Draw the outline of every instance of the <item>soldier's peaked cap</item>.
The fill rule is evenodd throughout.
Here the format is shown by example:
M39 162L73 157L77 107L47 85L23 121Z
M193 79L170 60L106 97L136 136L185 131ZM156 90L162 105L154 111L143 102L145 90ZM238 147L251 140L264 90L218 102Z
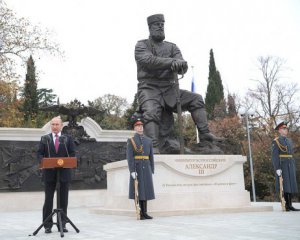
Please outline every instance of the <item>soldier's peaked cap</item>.
M150 25L155 22L163 22L165 21L164 16L163 14L155 14L150 16L147 18L147 22L149 26Z
M140 114L135 113L131 116L130 121L132 125L132 127L135 127L137 125L142 125L144 124L144 120L143 120L142 116L139 116Z
M288 127L287 126L289 122L285 121L284 121L280 123L275 127L275 130L278 130L284 127Z

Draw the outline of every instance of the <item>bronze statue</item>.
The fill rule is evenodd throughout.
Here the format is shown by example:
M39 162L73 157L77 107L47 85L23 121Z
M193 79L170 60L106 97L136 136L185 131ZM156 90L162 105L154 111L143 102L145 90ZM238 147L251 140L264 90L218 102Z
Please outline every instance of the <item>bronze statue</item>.
M135 58L137 65L138 91L138 99L140 110L143 113L145 134L152 139L155 153L159 153L162 144L165 144L172 131L174 122L172 113L177 111L176 106L176 87L175 82L177 75L186 73L188 69L188 64L183 58L179 48L173 43L165 41L164 26L164 15L160 14L155 14L147 18L150 35L148 39L138 41L135 47ZM210 133L208 126L204 102L201 95L184 90L180 90L180 97L181 107L183 111L189 111L199 132L200 141L206 141L210 142L223 140Z

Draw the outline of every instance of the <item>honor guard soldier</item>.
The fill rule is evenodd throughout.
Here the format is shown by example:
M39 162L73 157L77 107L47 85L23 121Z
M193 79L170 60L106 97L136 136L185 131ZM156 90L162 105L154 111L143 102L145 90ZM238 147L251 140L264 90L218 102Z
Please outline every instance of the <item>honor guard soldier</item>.
M130 175L129 192L129 199L134 199L136 204L138 219L142 220L147 219L152 219L152 217L147 214L147 201L150 200L155 199L155 196L153 183L152 176L154 173L154 164L153 151L152 140L144 135L143 134L143 119L133 115L131 119L135 133L134 137L128 139L127 144L127 158Z
M295 161L293 157L293 144L291 139L287 138L288 132L288 128L287 126L288 122L282 122L276 126L275 130L278 130L279 136L274 139L272 143L272 160L275 172L276 172L276 189L279 190L279 178L282 177L283 181L283 192L285 203L285 211L299 211L299 209L295 209L292 205L292 195L298 192L297 186Z

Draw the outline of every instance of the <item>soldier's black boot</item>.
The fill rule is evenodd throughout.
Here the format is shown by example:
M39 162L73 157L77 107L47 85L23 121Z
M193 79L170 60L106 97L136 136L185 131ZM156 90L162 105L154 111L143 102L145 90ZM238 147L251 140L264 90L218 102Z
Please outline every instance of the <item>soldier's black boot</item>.
M285 205L286 211L290 211L289 195L288 193L284 193Z
M300 211L300 209L297 209L292 206L292 194L290 193L288 193L289 197L288 196L289 200L289 209L292 211Z
M145 220L146 219L144 213L145 213L143 200L141 200L139 201L140 209L140 220Z
M197 109L191 112L191 114L192 118L198 129L200 141L207 141L211 142L215 141L219 142L224 141L224 138L221 138L216 136L209 131L207 119L206 112L204 108L200 108L202 109Z
M143 201L144 203L144 215L145 219L153 219L153 217L148 215L147 212L147 201Z

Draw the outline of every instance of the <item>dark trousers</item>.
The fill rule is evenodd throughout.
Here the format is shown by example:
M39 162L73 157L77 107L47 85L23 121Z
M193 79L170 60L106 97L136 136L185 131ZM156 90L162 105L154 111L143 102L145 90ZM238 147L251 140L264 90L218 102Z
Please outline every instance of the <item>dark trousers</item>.
M45 182L45 199L43 209L43 222L45 221L48 216L52 213L53 207L53 201L54 195L56 188L56 182ZM69 189L69 182L60 182L60 209L62 209L67 216L68 197ZM51 218L48 223L44 224L46 228L51 228L53 224L53 220ZM64 219L61 220L64 222Z

